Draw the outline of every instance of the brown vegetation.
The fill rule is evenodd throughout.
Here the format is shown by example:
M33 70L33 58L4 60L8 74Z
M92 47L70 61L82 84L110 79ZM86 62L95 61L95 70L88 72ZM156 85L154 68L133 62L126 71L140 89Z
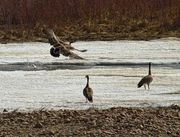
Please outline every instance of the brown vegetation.
M9 34L15 36L24 40L33 40L33 37L28 35L30 34L37 38L37 37L42 36L41 29L42 26L54 28L57 34L65 39L78 39L89 40L100 39L104 40L121 39L145 39L161 37L166 36L173 36L180 37L180 4L179 0L112 0L0 0L0 20L1 30L8 31L11 29L12 32L7 32L5 36L2 37L6 40ZM22 33L17 34L16 30ZM0 35L4 33L0 31Z
M9 112L5 111L0 114L0 137L12 137L16 136L23 137L60 137L64 136L83 137L106 137L104 136L111 137L128 137L132 136L137 137L145 136L152 137L158 136L159 137L180 137L180 108L177 106L170 106L172 107L162 108L114 108L103 110L94 109L84 110L66 110L50 111L46 110L36 111L23 113L14 111L15 112Z

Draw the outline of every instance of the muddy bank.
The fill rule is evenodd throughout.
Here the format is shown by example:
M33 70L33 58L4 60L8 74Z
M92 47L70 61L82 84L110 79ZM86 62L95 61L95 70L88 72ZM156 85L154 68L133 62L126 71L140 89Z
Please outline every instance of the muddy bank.
M112 24L100 24L89 26L85 24L83 25L74 25L58 27L52 27L55 32L62 40L67 41L80 41L80 40L84 41L101 40L105 41L118 40L148 40L161 38L172 37L180 37L180 32L178 27L176 28L171 29L171 28L168 29L158 25L154 26L145 26L142 24L135 24L137 25L132 24L125 26L127 25L117 25L119 26ZM48 28L47 27L40 26L36 26L32 28L15 26L16 27L8 27L0 26L0 43L17 42L47 42L46 36L43 32L43 28Z
M56 111L52 110L41 110L30 112L19 112L15 111L11 112L2 112L0 115L0 136L4 137L9 136L21 136L36 137L45 136L49 137L52 136L93 136L120 136L124 137L131 136L151 136L176 137L180 136L180 106L171 106L170 107L160 108L113 108L102 110L95 109L81 110L60 110Z

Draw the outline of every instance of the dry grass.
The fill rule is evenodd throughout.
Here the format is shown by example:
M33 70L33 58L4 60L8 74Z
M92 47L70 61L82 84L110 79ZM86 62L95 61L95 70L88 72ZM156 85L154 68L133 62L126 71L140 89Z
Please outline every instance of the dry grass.
M173 36L180 37L180 4L179 0L110 0L66 0L51 0L53 1L45 0L33 0L29 1L25 0L20 1L18 0L0 0L0 25L3 31L13 30L14 31L18 31L18 34L14 34L14 32L6 32L7 36L3 39L8 39L13 41L13 39L30 40L34 40L38 39L44 35L41 32L42 26L49 27L54 29L58 35L67 40L71 39L86 40L103 40L126 39L149 39L169 36ZM10 38L10 35L16 36L16 38ZM4 40L0 37L1 41Z

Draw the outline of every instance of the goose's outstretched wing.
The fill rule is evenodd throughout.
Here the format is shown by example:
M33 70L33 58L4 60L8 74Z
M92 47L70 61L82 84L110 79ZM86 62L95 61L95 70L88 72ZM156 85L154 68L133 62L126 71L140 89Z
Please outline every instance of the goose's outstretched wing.
M70 52L69 57L76 59L85 59L76 54L72 52Z
M60 55L61 54L65 56L77 59L83 59L83 58L76 54L70 51L71 49L67 46L69 45L65 43L56 36L53 30L49 29L46 31L46 32L48 40L51 46L52 45L54 46L52 47L59 48Z
M68 44L63 41L57 36L55 34L53 30L52 29L48 29L47 31L46 29L46 35L47 33L49 43L55 47L59 45L57 44L60 44L64 46L69 50L75 50L81 52L85 52L88 50L84 49L86 50L80 50L75 48L70 44L73 42L71 42Z
M48 28L45 32L47 36L48 42L51 44L49 45L53 45L55 47L59 47L60 43L58 38L55 34L53 30L49 29Z

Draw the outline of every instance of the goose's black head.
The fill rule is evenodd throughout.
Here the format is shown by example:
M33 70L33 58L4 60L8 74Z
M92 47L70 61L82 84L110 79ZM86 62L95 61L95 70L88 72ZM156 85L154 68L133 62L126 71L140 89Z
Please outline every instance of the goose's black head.
M88 79L89 79L89 76L88 75L84 76Z
M52 47L50 50L50 54L54 57L59 57L60 56L60 52L59 48Z
M69 41L69 45L70 45L75 42L72 41Z

